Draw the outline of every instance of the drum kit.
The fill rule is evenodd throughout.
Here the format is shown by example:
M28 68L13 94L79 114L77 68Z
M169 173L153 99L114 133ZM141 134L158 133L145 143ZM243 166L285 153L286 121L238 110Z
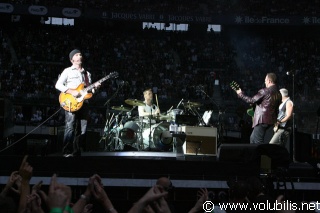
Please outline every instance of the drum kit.
M139 150L148 151L173 151L174 139L171 133L177 129L171 129L172 124L176 122L176 116L184 114L185 110L179 109L170 109L164 114L153 115L141 117L131 117L131 113L133 109L139 106L145 106L145 102L135 99L126 99L125 103L132 106L132 108L122 106L116 106L110 107L119 113L117 115L113 114L108 125L105 126L103 139L105 140L105 149L108 151L117 151L130 150L141 151ZM190 109L201 106L201 104L196 102L185 102L183 107Z

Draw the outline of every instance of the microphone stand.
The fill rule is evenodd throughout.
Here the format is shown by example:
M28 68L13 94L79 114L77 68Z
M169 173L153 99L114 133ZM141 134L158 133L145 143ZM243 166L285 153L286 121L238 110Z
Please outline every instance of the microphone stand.
M293 127L292 134L292 150L293 158L293 162L296 162L295 156L296 158L295 147L295 112L294 112L295 110L293 106L292 122ZM295 88L294 83L295 85L294 77L295 79L295 74L296 73L292 72L292 100L294 105L295 101Z
M222 116L225 112L226 111L222 111L220 105L215 102L203 89L199 90L204 93L214 105L216 105L218 109L218 117L217 134L218 134L217 137L217 148L219 148L223 141L223 127L222 120L223 122Z

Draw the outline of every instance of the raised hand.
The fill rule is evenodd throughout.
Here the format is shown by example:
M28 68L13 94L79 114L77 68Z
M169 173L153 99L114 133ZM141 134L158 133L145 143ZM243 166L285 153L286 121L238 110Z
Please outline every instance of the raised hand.
M168 194L168 192L164 191L162 187L157 185L151 187L143 197L136 203L134 205L129 211L128 213L132 213L144 211L142 210L147 206L151 204L155 201L157 201ZM165 192L160 192L163 191Z
M22 181L27 181L29 182L32 176L33 168L27 161L28 156L26 155L23 159L23 160L20 166L19 173L22 179Z
M190 213L194 213L198 212L203 209L203 203L208 200L208 192L206 188L202 189L199 189L197 193L198 200L197 201L193 208L188 212Z
M57 179L56 174L54 174L51 179L50 185L49 187L48 202L47 204L50 209L54 208L58 208L63 209L67 206L69 205L71 197L71 188L62 184L57 183Z
M152 206L156 213L169 213L171 212L168 204L163 195L162 197L161 197L157 200L152 202L151 206ZM161 194L162 190L160 189L162 188L156 187L154 189L155 194Z

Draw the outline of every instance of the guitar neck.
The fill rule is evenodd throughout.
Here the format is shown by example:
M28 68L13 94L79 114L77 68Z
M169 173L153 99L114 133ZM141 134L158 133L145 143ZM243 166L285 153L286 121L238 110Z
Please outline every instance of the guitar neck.
M110 78L109 76L110 75L106 76L103 78L90 85L83 90L86 92L94 88L96 83L101 83L106 80Z
M230 87L234 90L235 90L235 91L239 89L240 87L237 82L233 81L230 83Z

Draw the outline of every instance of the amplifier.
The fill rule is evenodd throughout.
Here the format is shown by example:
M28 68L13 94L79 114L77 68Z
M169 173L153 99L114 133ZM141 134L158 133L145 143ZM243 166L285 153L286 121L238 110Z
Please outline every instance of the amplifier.
M202 127L186 126L182 126L181 131L186 133L186 141L183 145L183 148L184 154L189 155L207 155L216 156L217 154L217 128L213 127Z

